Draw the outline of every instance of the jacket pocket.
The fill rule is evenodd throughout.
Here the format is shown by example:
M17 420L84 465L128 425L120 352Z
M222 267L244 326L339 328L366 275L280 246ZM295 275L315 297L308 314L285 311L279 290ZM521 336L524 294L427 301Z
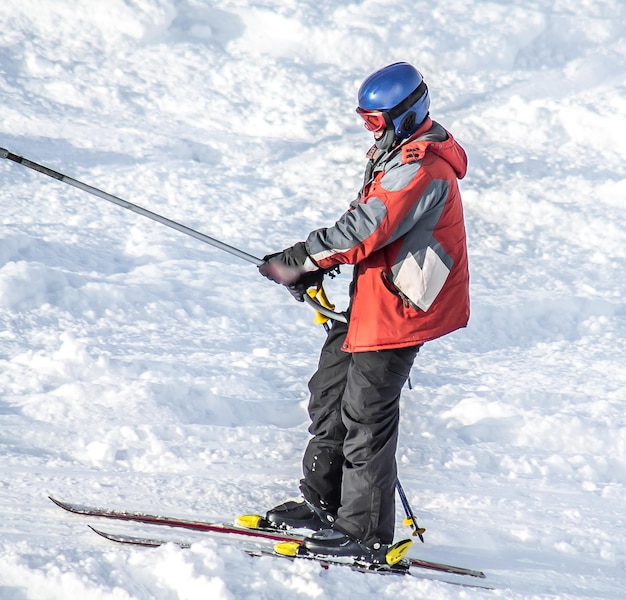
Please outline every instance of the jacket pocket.
M410 300L392 281L391 274L385 271L381 271L381 277L383 284L387 290L402 301L403 305L405 309L411 308L417 311L422 310Z

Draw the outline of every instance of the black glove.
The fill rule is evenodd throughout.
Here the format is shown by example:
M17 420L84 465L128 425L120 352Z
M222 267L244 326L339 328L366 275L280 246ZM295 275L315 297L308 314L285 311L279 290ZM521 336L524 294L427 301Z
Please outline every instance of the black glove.
M260 273L265 277L277 283L289 286L296 283L307 271L304 265L308 257L304 242L298 242L297 244L278 253L267 255L263 258L263 262L258 268Z
M318 288L321 285L326 271L322 270L317 270L304 273L300 278L293 283L286 286L295 299L300 302L304 302L304 296L309 288L314 287Z

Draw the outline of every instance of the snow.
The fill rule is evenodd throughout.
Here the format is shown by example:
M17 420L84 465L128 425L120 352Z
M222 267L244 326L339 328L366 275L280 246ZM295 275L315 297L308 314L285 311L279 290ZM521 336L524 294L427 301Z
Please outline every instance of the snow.
M419 67L431 89L432 113L467 149L471 169L462 183L471 260L472 316L468 327L422 348L403 396L399 462L401 482L426 532L426 543L413 545L412 555L484 570L494 591L472 590L429 580L362 575L340 568L323 571L315 564L246 556L239 548L200 534L166 532L170 539L195 542L187 551L170 544L154 549L119 546L97 537L85 525L101 523L63 513L46 498L49 494L77 502L203 518L260 511L296 494L302 449L307 439L306 386L325 335L308 308L257 275L254 265L8 160L1 161L0 296L0 599L7 600L381 598L620 599L626 596L626 529L623 505L626 485L626 282L626 43L626 4L618 0L467 1L200 0L4 0L0 5L0 146L258 256L293 244L315 228L333 223L357 191L371 138L354 112L356 92L365 75L390 62L405 59ZM345 307L349 269L327 286L338 308ZM109 531L155 534L151 528L107 522Z

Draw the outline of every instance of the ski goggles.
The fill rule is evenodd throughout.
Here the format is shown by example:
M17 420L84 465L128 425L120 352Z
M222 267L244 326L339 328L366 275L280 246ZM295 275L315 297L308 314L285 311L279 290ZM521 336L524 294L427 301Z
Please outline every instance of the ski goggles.
M355 110L364 121L364 125L367 130L373 132L383 131L388 125L388 123L384 112L379 110L367 110L359 107Z

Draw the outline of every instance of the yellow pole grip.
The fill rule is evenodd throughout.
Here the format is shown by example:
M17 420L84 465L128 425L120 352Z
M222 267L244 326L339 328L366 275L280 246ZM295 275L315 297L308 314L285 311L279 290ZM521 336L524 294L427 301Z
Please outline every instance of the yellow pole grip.
M327 297L323 286L320 286L318 289L314 288L309 288L306 293L313 299L315 299L324 307L334 311L335 305L330 302ZM324 324L328 322L329 318L322 314L318 311L315 311L314 324Z

